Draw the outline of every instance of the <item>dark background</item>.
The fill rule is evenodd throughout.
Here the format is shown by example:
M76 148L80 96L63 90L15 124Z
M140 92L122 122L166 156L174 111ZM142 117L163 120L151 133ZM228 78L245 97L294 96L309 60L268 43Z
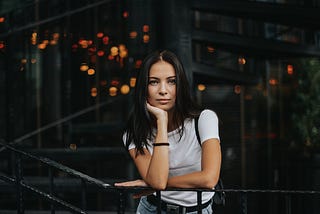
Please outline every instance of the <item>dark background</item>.
M157 49L168 49L176 53L183 62L195 97L199 104L216 111L220 120L220 133L223 158L221 176L227 189L294 190L319 190L320 173L319 138L320 132L319 87L320 25L319 1L219 1L147 0L35 1L2 1L0 7L0 137L6 142L13 142L16 147L54 160L96 178L110 182L137 178L138 174L123 147L121 134L133 102L134 79L146 54ZM319 213L319 195L266 193L248 193L248 213ZM103 191L89 186L87 208L92 211L116 211L118 198L116 194ZM39 163L25 159L22 164L25 180L45 190L48 188L48 170ZM57 189L61 198L79 206L79 184L61 172L55 172ZM15 188L0 180L0 212L16 210ZM240 193L228 193L226 206L216 208L219 213L241 213ZM50 204L32 194L26 193L25 210L49 210ZM0 174L13 175L13 154L4 149L0 154ZM126 211L133 212L137 203L128 194ZM94 74L79 70L83 64L94 70ZM123 86L129 88L129 92L121 91Z

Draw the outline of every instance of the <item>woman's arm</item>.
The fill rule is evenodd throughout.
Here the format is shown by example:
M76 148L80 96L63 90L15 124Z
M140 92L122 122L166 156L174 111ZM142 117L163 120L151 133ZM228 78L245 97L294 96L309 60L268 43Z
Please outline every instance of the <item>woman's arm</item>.
M194 172L179 176L172 177L168 179L168 187L189 188L208 188L212 189L217 183L219 178L220 173L221 159L221 152L220 143L218 139L207 139L202 145L201 171Z
M168 146L154 146L152 156L147 149L144 149L144 155L139 153L137 156L136 152L138 152L134 149L129 150L129 152L134 161L137 168L143 180L149 185L153 188L161 190L165 189L167 185L168 176L169 172L169 150ZM156 117L157 127L157 132L154 143L168 143L168 135L167 131L168 121L168 117L167 112L158 108L152 106L147 103L147 107L150 113L151 113Z

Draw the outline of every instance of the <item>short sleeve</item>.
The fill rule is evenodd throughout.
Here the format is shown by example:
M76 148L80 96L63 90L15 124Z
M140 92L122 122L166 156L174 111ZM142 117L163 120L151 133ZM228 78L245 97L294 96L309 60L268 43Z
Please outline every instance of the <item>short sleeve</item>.
M131 142L128 148L128 150L130 150L136 148L135 144L132 142ZM125 147L126 145L126 136L127 136L125 132L122 137L122 138L124 145Z
M205 141L212 138L218 139L220 142L219 131L219 123L218 118L215 112L211 110L206 109L201 112L198 123L199 134L200 136L201 144Z

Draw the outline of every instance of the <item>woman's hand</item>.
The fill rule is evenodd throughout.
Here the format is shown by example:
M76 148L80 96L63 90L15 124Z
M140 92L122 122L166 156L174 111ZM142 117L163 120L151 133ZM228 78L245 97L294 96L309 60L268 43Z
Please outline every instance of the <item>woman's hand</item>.
M136 187L138 186L142 187L146 187L148 186L144 180L140 179L131 181L116 183L113 185L117 186L132 187Z
M118 186L131 187L135 187L139 186L142 187L146 187L148 186L144 180L140 179L131 181L116 183L113 185ZM133 197L135 199L139 198L143 196L152 194L155 191L153 190L144 190L140 192L134 194Z
M163 119L163 118L167 120L167 113L166 111L159 108L155 107L151 105L147 102L146 104L147 106L147 110L157 118L157 120L162 119Z

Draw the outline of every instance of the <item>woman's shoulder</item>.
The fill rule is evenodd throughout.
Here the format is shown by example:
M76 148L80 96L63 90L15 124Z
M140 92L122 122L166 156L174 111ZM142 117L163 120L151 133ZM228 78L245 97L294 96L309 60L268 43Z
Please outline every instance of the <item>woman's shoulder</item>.
M206 109L208 108L204 109L200 112L199 118L200 117L213 117L218 118L218 117L215 111L211 109Z

